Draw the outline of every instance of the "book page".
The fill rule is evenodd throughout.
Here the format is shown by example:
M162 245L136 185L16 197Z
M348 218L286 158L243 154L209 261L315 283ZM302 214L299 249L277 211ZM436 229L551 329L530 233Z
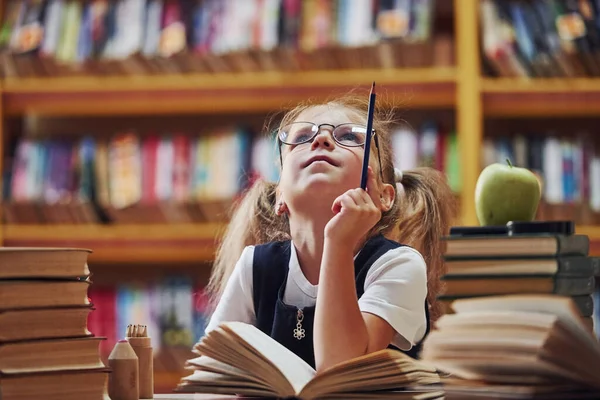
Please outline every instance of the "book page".
M184 391L191 391L201 393L201 392L214 394L217 393L235 395L255 396L256 395L271 397L276 394L269 388L261 384L237 379L230 376L217 373L196 370L190 375L183 378L180 385Z
M511 311L495 311L491 313L487 311L475 311L464 314L462 313L456 314L445 314L436 321L436 329L452 330L470 330L477 327L497 327L521 329L547 330L559 319L555 316L550 314L543 314L535 312Z
M319 374L305 387L300 395L304 398L313 398L334 395L343 393L360 392L402 389L415 384L424 385L439 383L440 379L435 369L429 365L413 359L401 352L387 349L340 363Z
M372 400L386 399L401 400L423 400L446 399L444 390L429 391L411 390L404 390L401 391L366 392L348 393L344 393L344 399L349 400L349 399Z
M558 383L562 383L569 382L562 373L564 371L558 369L552 365L536 359L531 361L525 360L521 363L521 360L513 359L495 360L494 366L489 364L489 357L476 360L461 360L458 362L454 359L445 357L435 361L436 365L446 373L457 378L467 381L484 381L490 384L512 384L535 385L545 385L551 382Z
M227 364L232 365L248 374L268 384L275 392L283 395L293 393L293 389L291 385L285 378L276 366L253 347L238 337L219 327L213 330L194 347L199 351L201 355L206 356Z
M594 367L598 364L598 356L592 352L585 346L581 346L579 342L573 339L573 335L559 322L549 334L544 346L540 351L540 357L561 367L568 370L574 375L573 379L594 386L598 387L598 369Z
M495 296L473 299L461 299L454 302L452 306L457 313L466 313L489 310L496 312L501 310L517 312L535 312L546 313L557 316L562 324L574 335L576 339L584 343L587 348L597 356L600 357L600 344L593 335L588 332L582 322L577 309L572 300L568 297L556 295L524 295Z
M215 373L225 375L245 381L250 381L261 384L265 387L265 382L258 377L250 374L246 371L226 363L218 361L206 356L202 356L187 361L187 364L194 368L195 370Z
M315 375L315 370L308 364L284 346L268 336L257 328L248 324L237 322L230 322L222 325L223 329L237 336L253 347L267 358L278 368L294 389L295 393L299 393L302 389Z

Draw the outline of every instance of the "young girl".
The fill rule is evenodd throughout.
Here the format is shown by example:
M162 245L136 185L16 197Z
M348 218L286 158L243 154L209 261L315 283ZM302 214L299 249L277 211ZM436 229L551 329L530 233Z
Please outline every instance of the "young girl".
M219 249L208 288L217 303L206 332L226 321L240 321L253 324L302 358L319 371L346 360L389 347L417 357L421 342L429 331L430 325L440 314L435 298L439 291L443 264L440 237L448 233L453 211L453 196L441 172L428 168L400 172L394 169L390 133L392 120L375 112L367 190L359 189L366 132L367 99L339 98L325 103L299 106L285 115L277 130L281 167L279 184L256 181L236 209Z

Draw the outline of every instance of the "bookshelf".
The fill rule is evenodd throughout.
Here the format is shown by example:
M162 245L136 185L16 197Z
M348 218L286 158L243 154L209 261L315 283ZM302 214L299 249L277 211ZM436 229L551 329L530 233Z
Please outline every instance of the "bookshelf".
M4 101L3 90L4 82L0 80L0 154L4 154L5 123L4 112ZM5 185L4 179L0 180L0 189ZM0 206L0 218L4 219L3 211ZM0 232L0 240L3 244L3 232ZM0 18L2 15L2 11L0 6ZM0 166L0 172L2 171L1 164Z
M348 67L341 69L278 70L238 72L193 72L145 75L23 77L5 76L0 81L0 146L6 146L8 137L18 136L25 119L52 119L56 131L68 127L71 121L120 119L134 116L140 119L163 118L176 120L182 116L203 120L215 116L232 119L268 114L310 98L322 98L357 87L367 88L373 79L399 109L435 114L451 110L460 156L459 224L477 225L474 200L475 184L482 167L480 154L486 135L485 120L517 119L534 125L537 121L565 118L593 117L600 114L600 77L556 78L490 77L482 66L479 0L438 0L437 6L443 17L435 19L452 38L451 61L439 64ZM209 264L214 254L216 241L224 226L221 222L196 222L190 223L57 224L25 224L3 223L0 232L0 244L22 246L74 246L94 249L89 262L132 269L151 264ZM591 253L600 257L600 226L588 221L577 224L577 232L589 235L592 240ZM336 55L356 58L358 54L374 54L380 52L379 43L366 48L350 49L332 48ZM156 386L168 389L176 384L181 374L173 372L160 372ZM324 53L305 51L301 55L307 59L320 57Z
M476 181L481 169L479 158L479 150L481 146L482 126L482 109L479 96L479 78L478 47L477 43L478 31L477 27L478 9L476 0L454 1L454 7L456 43L456 54L457 66L459 73L456 110L459 153L462 161L461 170L462 184L460 202L460 215L463 225L477 225L477 218L475 212L475 201L474 197Z

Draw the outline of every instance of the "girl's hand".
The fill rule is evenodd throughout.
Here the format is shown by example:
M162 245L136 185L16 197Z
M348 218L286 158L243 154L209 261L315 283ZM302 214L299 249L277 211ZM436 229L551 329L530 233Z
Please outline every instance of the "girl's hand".
M334 216L327 224L325 228L325 238L330 241L334 241L354 248L358 243L375 225L380 219L382 214L381 207L380 191L372 169L369 165L368 170L367 191L360 188L349 190L337 198L332 205L332 209Z

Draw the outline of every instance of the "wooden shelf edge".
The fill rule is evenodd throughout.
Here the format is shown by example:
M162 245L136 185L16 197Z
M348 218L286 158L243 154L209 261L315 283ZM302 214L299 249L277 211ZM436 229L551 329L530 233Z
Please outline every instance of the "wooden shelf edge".
M518 118L539 117L548 118L594 116L600 114L600 79L579 78L575 79L541 79L485 78L481 80L482 101L485 117L509 117Z
M41 115L55 117L94 116L147 115L163 115L245 113L263 113L289 108L308 99L319 100L333 97L337 94L344 94L349 91L342 88L328 90L324 88L319 90L303 90L271 91L270 93L260 90L249 93L228 93L215 91L179 92L141 92L120 94L114 93L55 94L31 95L5 95L5 114L9 117L28 115ZM444 109L453 108L455 104L455 90L447 85L421 87L407 86L390 91L389 96L394 98L388 103L394 107L428 109Z
M589 240L600 241L600 226L587 226L583 225L585 226L576 226L576 233L578 234L582 234L587 235L591 238Z
M10 239L33 238L44 240L65 239L65 238L78 240L93 239L103 240L110 239L126 240L143 238L148 240L157 239L193 239L212 238L223 227L225 223L195 223L183 224L113 224L109 225L95 224L47 224L31 225L25 224L21 225L7 224L3 226L5 237Z
M545 78L526 79L516 78L481 78L481 89L483 93L554 93L577 92L581 93L588 92L600 92L600 79L592 78L576 78L572 79L562 78L549 79Z
M3 246L38 247L73 247L91 249L92 253L89 258L90 262L105 263L156 263L175 262L180 263L211 262L214 258L218 237L225 226L220 223L209 223L205 224L171 224L105 225L4 225L3 230Z
M377 83L380 103L413 108L447 108L455 106L456 73L454 68L437 68L398 69L373 69L296 72L269 72L234 74L168 75L152 77L88 77L11 79L4 82L3 96L6 114L10 116L33 114L58 116L97 115L101 116L135 114L139 115L235 112L268 112L276 109L287 108L301 101L328 98L361 87L368 89L373 79Z
M224 89L323 87L344 86L362 84L368 89L373 78L381 85L407 84L454 83L457 70L453 67L432 67L430 68L356 69L289 72L269 71L237 73L173 74L160 75L110 76L55 77L47 78L8 78L4 80L3 90L7 95L19 93L93 92L152 91L173 90Z

